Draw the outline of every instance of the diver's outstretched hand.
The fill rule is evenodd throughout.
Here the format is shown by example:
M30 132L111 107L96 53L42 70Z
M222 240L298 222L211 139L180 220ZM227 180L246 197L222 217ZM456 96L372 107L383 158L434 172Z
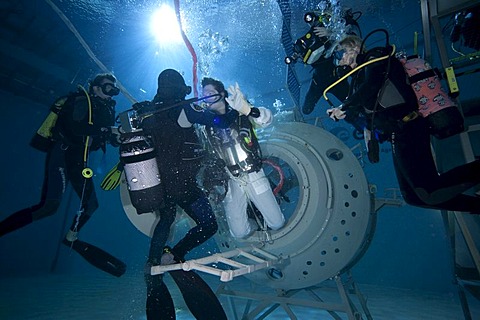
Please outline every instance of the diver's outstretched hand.
M229 97L225 99L231 107L237 111L241 114L247 116L250 114L251 110L251 106L246 99L244 95L241 91L239 87L238 83L235 83L235 86L231 86L227 89L229 93Z

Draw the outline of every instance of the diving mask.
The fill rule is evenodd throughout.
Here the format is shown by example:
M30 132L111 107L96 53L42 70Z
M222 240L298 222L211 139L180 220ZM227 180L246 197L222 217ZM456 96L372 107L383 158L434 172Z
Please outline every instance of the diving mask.
M205 96L200 99L203 100L206 104L210 105L218 102L222 99L222 95L220 93L211 91L207 91L203 93L204 95Z
M335 65L338 66L346 51L345 49L338 49L340 50L336 50L333 52L334 62Z
M100 86L102 93L108 96L112 97L117 95L120 93L120 89L117 87L112 83L105 83Z

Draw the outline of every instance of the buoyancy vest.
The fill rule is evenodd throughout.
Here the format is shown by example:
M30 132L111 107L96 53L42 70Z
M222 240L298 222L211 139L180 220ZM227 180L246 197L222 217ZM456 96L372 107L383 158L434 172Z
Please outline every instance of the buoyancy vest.
M115 100L105 100L95 96L83 94L75 94L67 99L68 108L63 107L58 116L57 124L52 131L55 140L71 146L85 146L88 138L88 146L89 150L94 151L101 148L105 150L105 145L110 136L101 129L115 125ZM80 110L84 110L84 118L74 119L79 116L75 114Z
M80 95L84 93L78 91L76 92L72 92L67 95L57 98L50 107L50 112L44 120L41 125L32 138L29 144L34 148L43 152L47 152L51 147L55 141L54 134L54 130L57 124L58 118L60 113L63 108L67 108L72 102L73 97Z

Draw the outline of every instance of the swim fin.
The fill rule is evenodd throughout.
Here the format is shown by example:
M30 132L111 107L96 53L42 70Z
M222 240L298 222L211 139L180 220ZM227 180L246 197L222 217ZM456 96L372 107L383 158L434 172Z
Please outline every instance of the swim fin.
M118 162L107 174L103 180L101 184L101 188L106 191L110 191L116 189L120 183L121 176L123 171L123 164L122 162Z
M198 274L193 271L174 270L169 272L175 282L180 290L186 304L189 309L195 318L199 320L227 320L226 314L218 298L209 286Z
M107 252L93 245L86 242L80 240L76 240L72 242L64 239L62 243L70 247L80 254L81 256L91 264L101 270L118 277L122 276L126 270L126 264L120 260L111 255Z

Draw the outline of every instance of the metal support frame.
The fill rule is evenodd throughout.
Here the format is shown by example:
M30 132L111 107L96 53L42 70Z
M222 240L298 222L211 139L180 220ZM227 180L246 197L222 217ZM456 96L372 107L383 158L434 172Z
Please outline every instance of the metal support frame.
M247 274L286 262L288 258L276 256L257 247L253 246L247 248L237 249L226 252L219 253L203 258L191 260L178 264L151 266L151 274L156 275L175 270L182 270L186 271L195 270L219 276L222 283L215 294L227 296L235 319L239 319L234 298L247 300L243 313L240 319L244 320L253 319L263 319L280 307L284 310L290 319L298 319L292 306L305 307L324 310L336 320L343 319L337 314L340 312L345 313L349 320L361 320L364 314L366 320L373 320L367 305L367 301L354 281L349 271L345 272L325 281L318 285L306 288L286 290L261 287L257 286L259 290L247 291L233 290L228 286L235 277ZM336 288L337 301L339 296L341 302L329 302L323 299L321 291L329 290L331 295L331 291ZM357 308L352 296L356 297L361 309ZM335 287L326 285L329 281L334 283Z
M374 212L376 213L382 208L387 205L392 206L400 207L404 205L405 203L401 194L400 189L396 188L389 188L385 189L385 195L387 196L382 198L374 197ZM375 194L376 192L376 186L374 185L370 185L370 190L371 194Z
M451 1L445 0L421 0L422 18L425 40L426 59L430 59L431 55L431 28L433 28L437 47L439 51L441 63L443 68L450 67L452 63L449 59L447 50L440 23L441 18L467 8L478 5L478 1L466 0ZM480 282L462 279L457 273L457 267L455 266L456 256L455 238L457 226L466 243L468 249L474 262L479 276L480 274L480 254L477 246L472 236L471 229L465 220L465 213L457 212L442 211L442 215L447 233L450 237L455 273L455 281L458 286L458 292L461 305L465 319L468 320L472 319L466 293L466 286L480 286ZM478 125L468 127L467 131L460 134L459 136L465 162L470 162L475 159L469 134L471 132L478 129ZM443 155L441 150L435 150L437 159ZM459 105L461 111L461 104L459 100ZM437 168L441 170L444 168Z
M266 268L275 264L281 263L285 258L279 257L253 246L248 248L237 249L226 252L219 253L203 258L191 260L182 263L166 265L151 266L151 275L156 275L175 270L182 270L186 271L195 270L207 273L213 275L219 276L221 281L225 282L233 280L233 278ZM211 266L213 264L216 266Z
M277 289L266 293L264 288L257 287L250 291L243 291L231 289L227 283L221 284L217 291L217 295L222 295L227 296L235 320L264 319L277 309L282 308L290 319L296 320L298 318L295 313L294 307L306 307L316 309L324 310L334 319L341 320L339 313L345 313L349 320L357 320L364 319L373 320L372 316L367 306L367 300L363 295L351 276L350 272L346 272L322 283L316 286L301 289L289 290L283 290ZM242 312L240 317L235 299L247 300ZM338 301L339 297L341 302L330 302L332 294L332 289L337 291L335 294ZM357 298L357 302L360 306L360 310L352 299L353 295ZM322 286L322 284L326 284L330 282L330 286ZM330 297L325 300L325 293ZM331 285L332 281L334 286Z
M449 236L452 253L452 260L455 273L454 280L458 290L458 294L465 320L471 320L473 319L471 314L467 295L468 287L480 287L480 280L464 279L458 274L455 258L456 256L456 248L455 250L456 242L456 225L460 230L460 232L464 239L474 262L479 277L480 279L480 253L475 243L467 223L466 224L465 217L466 213L456 212L442 211L442 216L447 232Z

